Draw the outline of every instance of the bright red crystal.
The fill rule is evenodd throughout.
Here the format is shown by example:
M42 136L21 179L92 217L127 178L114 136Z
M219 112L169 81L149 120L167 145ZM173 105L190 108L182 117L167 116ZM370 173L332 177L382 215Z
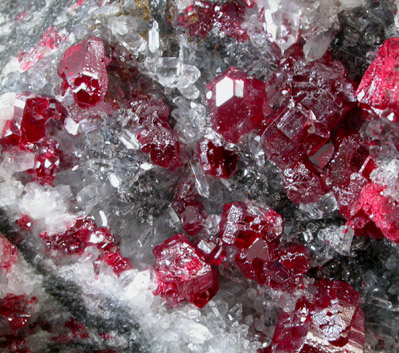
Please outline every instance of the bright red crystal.
M98 227L91 216L79 217L72 226L64 232L56 234L50 235L45 232L41 233L40 237L45 241L47 249L50 251L54 251L68 255L76 254L81 256L87 247L93 246L100 250L100 254L97 260L104 262L113 268L114 273L119 276L123 272L132 268L129 259L122 257L115 243L115 239L107 227Z
M235 67L231 67L230 69L216 77L212 81L207 84L207 100L210 112L212 128L229 142L237 143L241 136L246 134L254 130L259 132L263 127L266 115L270 114L271 110L268 103L265 88L265 83L247 75Z
M11 329L15 331L25 326L28 322L32 316L28 307L28 306L37 300L34 297L29 300L22 295L15 295L8 293L4 298L0 299L0 319L1 321L5 320L8 324Z
M155 265L158 287L154 294L165 297L169 305L173 306L186 300L196 305L197 307L202 308L214 297L218 290L218 285L217 272L205 260L203 256L188 240L183 234L176 234L153 249L156 260Z
M234 151L229 149L222 144L215 144L214 142L207 139L203 139L199 144L198 148L199 150L199 161L202 168L205 174L213 176L219 178L230 178L234 173L236 171L239 157L238 153Z
M267 352L272 353L323 353L340 352L351 353L364 351L365 336L364 329L364 315L359 306L360 295L350 285L340 281L319 280L315 285L316 292L313 298L309 299L304 297L298 300L294 311L289 312L281 311L279 316L272 343Z
M194 0L192 4L184 10L182 14L178 18L178 23L182 26L188 29L190 36L196 36L205 37L209 35L213 32L220 32L229 37L235 38L239 41L244 41L248 39L248 36L245 29L241 29L241 24L244 20L245 12L245 8L242 3L235 0L221 4L217 3L213 3L208 1Z
M351 212L352 216L347 223L355 230L355 235L368 235L376 238L380 238L384 236L388 239L396 243L399 243L399 204L389 196L385 196L383 192L386 187L375 183L370 183L362 188L358 201L353 206Z
M70 88L73 94L74 99L77 105L82 108L89 108L98 104L103 100L108 88L108 83L107 66L109 61L105 54L104 44L101 39L91 36L86 39L71 47L66 50L63 57L58 66L58 74L64 81L63 88Z
M240 249L247 248L258 238L262 238L268 241L273 241L279 238L282 232L282 219L279 214L265 205L248 201L246 202L233 202L224 205L220 223L220 236L223 242L228 245L232 245Z
M399 121L399 69L399 38L389 38L384 43L379 50L376 57L365 73L357 90L357 97L361 106L371 110L381 117L385 117L392 121Z
M26 93L17 95L14 105L14 115L12 120L6 122L1 135L1 144L6 151L14 146L18 146L22 149L32 149L34 144L46 136L46 124L50 119L61 122L64 118L62 105L54 98Z
M141 143L141 148L144 153L149 154L152 162L157 165L168 169L173 170L181 166L182 164L180 156L180 143L176 133L170 126L169 124L156 115L152 115L143 120L140 130L137 133L137 140Z
M172 203L172 207L179 216L181 220L183 229L187 234L192 236L196 235L201 231L203 227L203 223L207 216L207 214L204 206L199 200L199 195L196 191L193 182L187 181L189 182L182 182L176 187L176 191L174 199Z

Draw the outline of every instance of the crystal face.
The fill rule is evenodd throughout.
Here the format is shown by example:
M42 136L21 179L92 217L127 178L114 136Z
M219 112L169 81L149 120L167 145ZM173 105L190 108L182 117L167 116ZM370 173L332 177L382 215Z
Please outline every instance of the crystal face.
M271 111L268 102L265 89L265 84L261 81L247 75L235 67L231 68L208 83L207 88L208 91L206 95L210 111L212 128L226 140L233 143L237 143L241 137L253 130L260 131L264 123L265 118Z
M365 340L364 329L364 315L362 310L359 306L359 294L349 285L340 281L333 281L321 280L315 283L316 294L313 299L309 301L304 297L297 301L294 311L287 312L281 311L279 316L272 343L267 352L315 352L326 353L334 351L345 352L362 352Z
M96 105L101 102L104 98L108 88L108 79L107 70L108 60L105 54L104 45L101 39L91 36L86 39L71 47L66 50L62 59L58 66L58 74L63 80L63 89L71 89L75 102L79 107L88 108Z
M363 77L357 90L357 97L361 106L371 110L379 116L384 117L392 121L398 121L399 109L397 104L399 91L398 82L399 75L398 71L399 55L399 38L390 38L385 41L383 45L379 48L376 58L367 69Z
M185 300L190 302L201 308L209 302L218 291L218 280L216 271L207 263L199 251L195 249L185 236L181 234L176 234L161 244L155 247L153 251L156 259L155 268L157 277L158 287L155 293L165 297L169 304L173 306Z

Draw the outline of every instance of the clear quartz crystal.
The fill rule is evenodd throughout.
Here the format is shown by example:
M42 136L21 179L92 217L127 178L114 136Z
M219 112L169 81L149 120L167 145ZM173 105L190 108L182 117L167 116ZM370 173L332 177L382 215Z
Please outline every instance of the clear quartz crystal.
M320 230L318 234L318 238L323 241L330 246L337 252L342 255L350 255L351 244L353 239L354 233L352 229L345 226L338 227L336 226L331 226Z

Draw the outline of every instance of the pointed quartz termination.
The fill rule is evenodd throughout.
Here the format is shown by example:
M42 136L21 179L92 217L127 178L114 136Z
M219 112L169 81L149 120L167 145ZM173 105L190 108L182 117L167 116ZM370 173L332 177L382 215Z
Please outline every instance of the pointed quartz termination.
M259 132L263 128L265 117L272 112L266 96L265 83L247 75L235 67L231 67L230 69L216 77L206 85L208 91L206 95L209 106L212 128L229 142L236 143L239 141L240 137L254 130Z
M364 321L364 314L360 307L360 295L350 285L340 281L319 280L315 284L316 294L310 299L303 297L298 300L294 310L289 312L281 311L277 322L271 346L262 352L266 353L329 353L333 352L352 353L363 353L365 340Z
M386 40L379 50L375 59L368 68L365 73L357 90L357 97L361 106L374 112L379 116L395 122L399 122L399 38L391 38Z
M205 259L199 250L194 247L183 234L177 234L155 247L153 251L156 259L155 268L158 286L154 294L163 296L169 305L173 307L186 300L200 308L204 307L215 295L218 290L218 282L217 273Z
M58 66L58 75L64 80L62 88L65 90L71 89L75 103L82 108L89 108L95 106L103 100L108 88L108 81L107 68L109 61L105 54L105 49L102 40L93 36L91 36L86 39L71 47L66 50L63 57Z

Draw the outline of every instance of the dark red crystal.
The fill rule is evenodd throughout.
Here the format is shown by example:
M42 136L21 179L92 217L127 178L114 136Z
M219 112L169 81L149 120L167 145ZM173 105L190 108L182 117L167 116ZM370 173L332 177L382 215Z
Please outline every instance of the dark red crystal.
M230 69L216 77L212 81L207 84L207 100L210 112L212 128L225 139L230 142L235 143L239 142L240 137L254 130L259 132L262 128L264 124L265 118L271 112L266 95L265 84L261 81L247 75L235 67L231 67Z
M364 75L357 90L357 97L361 106L371 110L379 116L387 118L392 121L399 121L399 69L399 38L388 38L380 48L375 59L370 65Z
M86 39L71 47L66 50L63 57L58 66L58 74L64 81L63 88L70 88L73 94L74 99L77 105L82 108L89 108L95 106L103 100L108 88L108 83L107 66L109 61L105 54L104 44L101 39L91 36Z
M27 307L31 304L36 301L36 298L27 299L22 295L16 295L9 293L4 298L0 299L0 318L6 321L12 330L17 330L25 326L28 322L32 316L31 310Z
M184 10L182 14L178 18L178 23L182 26L188 29L190 35L204 37L208 36L213 32L222 32L225 36L235 38L240 41L244 41L248 39L248 36L245 29L241 28L241 23L244 21L245 9L241 2L235 0L221 4L217 3L213 3L208 1L194 0L192 4Z
M215 144L212 140L204 139L200 141L198 148L199 150L199 161L202 168L205 174L213 176L219 178L229 178L236 172L239 157L238 153L226 147L222 144Z
M289 312L281 311L274 334L272 344L268 349L268 353L320 353L341 352L363 352L365 340L364 325L364 315L359 306L360 295L350 285L340 281L319 280L315 285L316 292L313 298L309 299L303 297L297 301L295 310Z
M164 242L153 249L156 260L154 268L156 272L158 287L154 294L160 295L166 299L169 305L174 306L186 300L194 304L201 309L204 306L214 297L218 290L218 283L217 272L205 260L203 256L189 241L183 234L176 234Z

